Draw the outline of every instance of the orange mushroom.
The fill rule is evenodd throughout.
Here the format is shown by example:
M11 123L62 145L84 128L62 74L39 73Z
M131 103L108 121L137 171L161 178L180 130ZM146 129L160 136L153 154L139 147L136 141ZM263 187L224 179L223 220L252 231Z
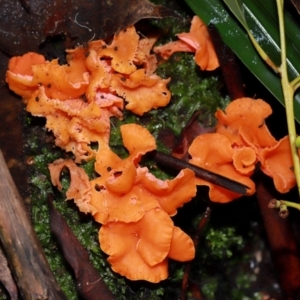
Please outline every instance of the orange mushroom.
M27 105L25 109L33 115L46 118L46 128L54 133L56 145L74 154L76 164L95 157L95 170L99 176L91 181L85 172L71 160L58 160L49 165L52 183L61 190L60 174L65 167L70 173L70 185L66 193L67 200L73 199L80 211L92 214L96 221L102 224L99 234L101 247L109 256L108 260L115 271L133 280L145 280L157 282L168 277L168 257L181 261L186 261L194 258L195 252L193 243L189 236L174 226L170 216L177 214L177 209L190 200L196 193L195 176L191 170L183 170L172 180L163 181L152 175L147 168L139 165L143 155L156 148L155 140L148 130L136 124L127 124L120 127L124 145L129 154L124 160L109 149L110 117L115 116L121 118L125 100L127 109L137 114L142 115L152 109L167 105L171 97L167 85L170 79L163 79L154 74L157 64L156 57L150 52L157 38L141 39L132 26L116 34L109 45L102 40L90 42L88 48L80 47L67 51L68 65L58 65L58 60L46 61L44 57L34 53L11 59L6 79L12 89L22 96ZM98 144L97 148L91 147L92 141Z
M192 158L190 160L191 163L244 184L249 187L248 195L252 195L255 191L255 186L253 181L247 176L239 172L239 169L236 169L233 163L234 150L231 146L230 140L224 135L217 133L209 133L200 135L194 140L189 149L189 152ZM211 201L225 203L242 196L240 195L199 178L195 180L197 185L205 185L209 187L209 196ZM243 165L243 156L235 156L235 164L239 166ZM253 165L255 161L250 159ZM238 159L242 159L239 163ZM248 167L252 166L248 163Z
M85 92L88 82L88 73L85 64L85 50L80 47L68 52L68 65L59 65L58 60L46 61L41 55L34 53L25 54L22 57L12 58L9 63L9 69L7 72L6 79L11 89L23 97L26 101L39 86L43 86L48 97L62 100L76 98L82 96ZM25 65L24 69L21 65Z
M34 75L33 76L33 81L40 86L42 85L45 89L45 92L48 97L51 98L62 100L78 98L84 94L89 83L89 74L87 69L85 65L86 54L84 48L79 47L72 51L72 55L68 55L67 58L69 58L68 64L64 65L58 64L58 60L53 60L50 62L45 62L44 64L34 65L32 66Z
M195 247L190 237L173 224L170 215L176 214L178 208L191 199L196 193L195 177L193 171L183 169L175 179L163 181L156 178L145 168L138 165L142 155L156 147L154 138L147 129L135 124L127 124L120 127L124 145L130 154L127 158L121 159L110 150L107 144L100 144L95 165L96 171L101 173L101 176L89 181L85 172L71 161L58 160L49 166L52 183L61 189L60 174L64 166L69 169L71 177L71 184L67 193L67 199L73 197L80 210L84 212L90 212L96 220L102 224L99 234L100 247L109 256L108 260L114 271L132 280L147 280L151 282L158 282L167 278L168 274L168 257L181 261L187 261L193 259L195 255ZM82 179L82 183L77 181Z
M33 52L29 52L21 56L13 57L9 60L8 69L6 73L6 81L8 84L10 89L20 96L22 96L25 102L31 97L32 93L38 89L38 84L32 81L33 77L33 73L32 66L45 63L45 58L41 55Z
M197 65L199 65L202 70L206 70L210 71L216 69L219 65L218 59L216 54L212 43L206 26L198 16L194 16L191 23L191 27L189 33L184 33L176 34L180 41L171 42L167 44L162 46L158 46L154 48L154 52L161 55L164 59L168 59L170 55L176 52L195 52L195 61Z
M159 207L170 215L175 215L178 208L193 198L196 193L195 177L193 172L189 170L183 170L174 179L163 181L152 175L147 168L138 165L141 158L146 152L154 150L156 147L154 138L147 129L135 124L127 124L121 126L121 131L123 142L129 153L129 157L123 160L113 153L108 147L97 154L95 165L95 169L101 176L91 181L92 193L90 204L98 211L94 215L95 220L103 224L114 221L129 222L135 222L142 218L148 210ZM98 155L106 158L98 160Z
M111 90L115 92L120 96L123 97L128 104L125 107L126 109L131 111L136 114L141 115L149 111L154 108L163 107L167 105L171 99L171 95L167 87L168 82L169 83L170 79L162 79L158 76L154 74L149 76L146 73L145 69L140 69L127 76L116 74L112 75L111 84Z
M60 179L62 170L66 167L69 171L70 175L70 185L66 193L67 200L73 199L82 212L87 213L94 213L94 208L90 205L91 193L91 189L88 177L84 170L76 165L72 160L67 160L59 159L48 165L50 173L51 179L52 184L57 187L61 192L62 186Z
M102 48L98 50L98 54L101 59L107 57L111 58L111 65L114 70L119 73L126 74L130 74L134 72L137 68L134 61L138 47L139 37L135 30L134 26L130 26L116 34L115 35L111 44L102 46Z
M258 158L261 163L261 170L267 175L273 178L274 184L277 190L281 193L285 193L287 192L296 185L295 175L293 171L293 162L291 154L289 138L288 135L277 142L275 146L271 147L267 147L261 150L258 155Z
M278 141L273 137L265 123L265 119L272 113L271 107L264 101L260 99L240 98L230 103L224 111L219 110L215 113L218 120L216 128L217 132L224 135L230 140L233 147L244 148L249 147L253 149L264 173L273 178L274 184L277 190L282 193L289 191L296 183L294 174L292 170L293 165L292 161L290 145L288 141L288 136Z
M107 110L99 107L96 102L88 103L85 102L81 99L73 99L61 101L57 99L49 99L45 93L44 87L40 87L32 96L28 101L26 110L35 116L42 116L47 119L46 126L47 129L52 131L56 139L55 140L56 145L67 151L73 152L76 158L76 162L80 162L83 160L88 160L95 157L96 151L91 148L91 142L97 142L99 143L108 142L110 131L110 120L109 122L110 112Z
M179 39L183 41L195 49L196 54L195 55L195 62L199 65L202 70L208 70L210 71L216 69L219 65L218 59L216 54L212 43L206 26L198 16L194 16L192 20L190 31L189 33L181 33L177 35Z
M233 145L247 145L251 144L255 147L271 147L275 145L277 141L271 134L265 123L265 119L272 113L272 109L266 102L261 99L244 98L240 98L229 103L224 112L222 110L218 109L215 115L217 120L216 132L220 133L228 137Z
M195 254L194 244L190 238L174 225L168 214L159 208L155 208L148 211L140 221L132 223L112 222L102 226L99 232L99 239L101 248L105 253L109 255L108 261L111 265L113 270L131 280L146 280L155 283L167 278L168 274L168 267L167 260L168 256L175 259L179 258L182 262L193 259Z

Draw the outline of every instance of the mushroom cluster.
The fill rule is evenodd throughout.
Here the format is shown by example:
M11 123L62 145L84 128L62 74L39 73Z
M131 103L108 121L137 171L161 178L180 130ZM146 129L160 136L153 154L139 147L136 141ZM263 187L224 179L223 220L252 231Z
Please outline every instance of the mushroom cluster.
M272 113L271 107L264 101L260 99L242 98L233 101L228 105L225 111L218 109L215 115L217 120L216 133L209 133L198 136L193 142L189 149L191 157L191 163L208 169L212 171L245 184L249 187L248 194L251 195L255 192L255 185L250 177L258 164L261 170L267 175L273 178L274 184L277 190L282 193L286 193L296 184L289 141L287 136L277 141L270 133L265 123L265 119ZM199 185L206 185L210 187L209 196L212 201L225 203L241 196L240 195L205 181L197 178L195 182Z
M197 185L208 185L211 201L226 203L241 196L240 195L196 177L193 171L184 168L173 180L160 180L141 165L142 156L156 148L155 139L146 128L136 124L124 124L120 129L124 146L129 154L126 158L121 158L109 148L111 117L122 118L124 107L136 114L142 115L152 109L165 106L170 102L171 94L167 87L169 79L163 79L154 73L157 63L155 55L150 53L156 39L140 38L132 26L115 35L110 45L102 40L90 42L87 47L79 47L68 52L66 65L60 65L57 60L47 61L43 56L36 53L28 53L20 57L11 57L6 77L10 89L22 97L27 109L32 115L46 118L46 128L54 133L56 145L74 154L74 161L60 159L49 165L52 183L61 190L60 174L64 168L68 168L71 180L66 195L66 199L73 199L82 212L91 214L101 226L99 232L100 247L108 256L108 260L114 271L132 280L143 280L158 282L168 277L168 260L189 261L195 257L194 244L190 237L174 224L171 217L177 213L177 209L192 199L196 194ZM296 185L289 145L287 137L277 141L269 132L264 120L273 112L269 105L260 99L241 98L230 103L224 111L220 110L216 112L217 124L215 132L202 134L195 138L189 149L190 163L194 164L249 186L248 195L255 193L255 185L251 177L258 163L262 171L273 178L276 187L282 194ZM195 53L195 61L204 70L212 70L218 67L218 61L205 26L198 17L193 17L190 33L178 34L179 40L154 49L165 58L177 51L187 51ZM90 180L82 167L76 165L91 159L95 160L94 168L98 176Z
M100 247L106 253L113 270L132 280L146 280L152 282L158 282L168 277L168 258L183 261L192 260L195 254L194 244L190 237L174 224L171 217L176 214L178 207L191 200L196 194L195 176L193 172L187 169L180 172L177 177L171 180L162 181L152 175L147 168L139 165L142 155L157 148L154 138L144 127L134 124L128 124L121 127L122 138L129 155L126 159L121 159L109 148L110 128L110 117L122 118L124 108L138 115L142 115L152 109L167 105L171 96L167 86L169 79L163 79L154 73L157 65L156 56L149 53L157 39L151 38L140 38L133 26L116 34L110 45L102 40L90 42L87 48L81 47L67 51L67 65L60 65L58 60L47 61L42 55L35 53L27 53L20 57L10 58L6 79L11 90L23 97L26 108L32 115L46 118L46 128L54 133L56 145L74 154L74 160L59 159L49 165L50 174L53 185L61 189L60 174L65 167L70 171L70 185L66 193L67 199L73 199L82 212L92 214L96 221L102 225L99 232ZM76 164L95 158L95 170L99 176L91 181L82 168Z
M23 97L28 112L35 116L41 116L47 119L46 128L54 133L56 145L67 151L73 152L76 158L76 162L94 158L96 151L90 147L90 143L108 143L110 134L110 117L114 116L120 118L126 102L125 108L138 115L142 115L152 109L167 105L171 97L170 92L167 87L169 79L163 79L154 73L157 65L155 55L149 53L157 39L140 38L133 26L116 34L110 45L101 40L90 42L87 48L81 47L67 51L68 64L60 65L57 59L47 62L42 55L35 53L27 53L20 57L10 58L6 79L11 90Z

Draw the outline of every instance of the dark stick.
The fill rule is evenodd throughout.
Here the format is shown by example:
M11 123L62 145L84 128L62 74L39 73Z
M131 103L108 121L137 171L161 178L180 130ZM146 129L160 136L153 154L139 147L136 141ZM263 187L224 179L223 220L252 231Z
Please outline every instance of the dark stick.
M41 246L34 231L23 202L10 174L1 151L0 152L0 236L5 253L12 269L13 275L16 281L23 299L34 300L41 299L56 300L67 299L58 285L52 273Z
M246 195L249 187L236 181L230 179L221 175L217 174L182 160L175 157L158 151L153 151L154 160L176 170L181 170L187 168L191 169L194 172L196 176L200 178L222 187L230 190L234 192L242 195Z

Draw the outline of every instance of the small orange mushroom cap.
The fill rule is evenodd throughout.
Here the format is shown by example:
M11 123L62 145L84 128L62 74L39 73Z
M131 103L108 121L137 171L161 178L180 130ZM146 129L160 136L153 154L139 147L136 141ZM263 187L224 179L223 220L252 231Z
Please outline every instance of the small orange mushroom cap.
M265 119L272 113L272 109L266 102L261 99L241 98L233 101L227 106L224 112L222 110L218 109L215 115L218 121L216 128L216 132L220 133L228 137L233 145L247 145L252 144L256 147L273 147L276 143L276 139L271 134L265 123Z
M62 170L66 167L69 171L70 175L70 186L66 193L67 200L74 199L74 201L81 211L85 213L94 213L94 208L90 205L91 193L91 189L88 177L84 170L76 165L72 160L67 160L59 159L48 165L50 173L51 179L52 184L62 191L62 187L60 179Z
M276 189L281 193L285 193L287 192L296 185L296 180L295 175L293 171L293 161L292 159L289 139L288 135L277 142L275 146L262 149L258 155L259 159L261 163L261 170L267 175L273 178Z
M191 23L190 31L186 33L180 33L176 35L180 40L171 42L165 45L155 47L154 52L160 55L162 58L167 59L175 52L191 52L195 53L195 61L197 65L199 65L202 70L206 70L210 71L216 69L219 65L218 59L211 40L206 26L198 16L194 16Z
M6 73L6 81L8 84L10 89L19 95L23 97L25 102L39 86L35 83L37 82L32 82L33 74L32 66L42 64L46 62L44 56L33 52L29 52L21 56L12 57L9 61L8 67L8 71Z
M190 46L195 49L196 54L195 55L195 62L199 65L202 70L208 70L210 71L216 69L219 65L218 59L216 54L212 43L206 26L203 22L198 16L194 16L191 23L190 33L181 33L177 35L179 39L183 41Z
M133 61L134 61L138 47L139 37L133 25L115 34L114 38L111 44L102 46L100 50L99 48L98 54L100 58L109 57L111 58L111 63L112 67L116 72L124 74L130 74L134 72L137 68Z
M244 184L249 187L248 195L252 195L255 191L255 186L253 181L247 176L241 173L234 167L233 160L234 151L228 138L222 134L216 133L208 133L200 135L194 140L189 149L189 152L191 156L190 163L197 165L211 171L229 178L236 181ZM210 188L209 195L211 201L225 203L242 196L240 195L199 178L196 178L196 185L206 185ZM237 162L237 160L241 157L236 157L236 162L239 167L244 162ZM253 164L256 161L252 161Z

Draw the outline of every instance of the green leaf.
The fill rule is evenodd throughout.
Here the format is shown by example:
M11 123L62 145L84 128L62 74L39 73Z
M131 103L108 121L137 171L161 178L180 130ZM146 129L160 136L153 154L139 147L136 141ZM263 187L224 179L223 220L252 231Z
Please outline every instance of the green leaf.
M261 59L251 42L243 23L243 18L251 32L260 45L276 65L280 66L280 47L278 23L276 3L274 0L244 0L242 5L239 0L226 0L226 4L221 0L185 0L191 8L206 24L213 23L219 31L224 41L235 53L246 66L279 101L284 105L284 100L279 76ZM299 27L296 22L287 10L285 13L287 52L287 58L289 70L289 77L291 81L300 74L300 62L299 58L300 52L300 42ZM300 124L300 93L295 93L295 118Z
M224 1L226 4L228 6L239 21L244 27L247 31L248 29L248 25L247 25L243 9L243 5L242 1L236 0L224 0Z

